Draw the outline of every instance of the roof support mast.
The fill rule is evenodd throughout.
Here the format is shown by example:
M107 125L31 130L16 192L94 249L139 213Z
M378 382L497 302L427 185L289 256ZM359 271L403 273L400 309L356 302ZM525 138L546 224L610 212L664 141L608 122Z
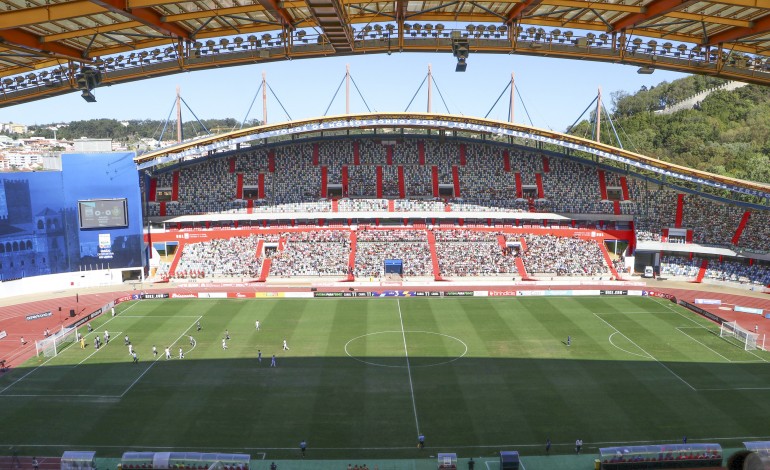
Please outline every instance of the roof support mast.
M514 72L511 72L510 93L510 105L509 122L512 123L514 122L514 115L515 91Z
M181 144L183 140L182 127L182 118L181 101L181 97L180 88L178 85L176 88L176 106L177 128L177 142Z
M266 93L267 89L266 80L266 72L263 71L262 74L262 87L261 85L262 90L263 112L263 120L262 125L267 124L268 120L267 109L267 97Z
M432 111L432 69L431 64L428 64L428 69L427 92L427 113L431 113Z
M350 115L350 68L349 64L346 64L346 73L345 77L346 85L346 115Z
M597 102L596 113L595 138L596 142L600 142L601 120L602 99L601 86L598 89Z

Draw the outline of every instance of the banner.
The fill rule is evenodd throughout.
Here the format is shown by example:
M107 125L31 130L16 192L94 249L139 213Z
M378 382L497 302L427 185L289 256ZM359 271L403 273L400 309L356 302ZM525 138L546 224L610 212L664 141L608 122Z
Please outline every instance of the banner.
M719 324L726 322L724 319L695 305L685 301L679 299L678 304L683 306Z
M491 290L487 295L490 297L513 297L519 294L514 290Z
M644 290L646 291L642 291L642 296L646 296L666 299L669 300L676 302L676 297L670 294L662 292L656 291L650 291Z
M764 311L763 309L753 308L747 307L735 306L733 311L740 312L741 312L753 314L763 315Z
M313 297L366 297L370 296L369 292L351 291L343 291L341 292L313 292ZM375 293L370 294L372 295L376 295Z
M53 316L51 311L46 311L48 312L37 313L39 314L34 314L26 316L26 320L28 321L44 318Z
M704 299L706 298L701 299L697 298L693 300L695 304L714 305L721 305L722 301L719 299Z
M600 290L600 295L628 295L628 291L626 290Z
M7 332L4 330L2 331L0 331L0 339L5 338L7 336Z
M198 294L196 293L170 293L170 298L178 299L193 298L198 298Z
M141 299L166 299L170 297L170 293L149 293L151 294L144 293L146 294L141 294Z

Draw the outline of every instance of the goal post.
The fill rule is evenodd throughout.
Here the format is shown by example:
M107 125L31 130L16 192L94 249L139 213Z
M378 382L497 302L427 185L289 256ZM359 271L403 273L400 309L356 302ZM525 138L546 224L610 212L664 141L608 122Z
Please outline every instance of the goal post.
M760 345L758 340L759 335L739 326L735 320L731 322L723 322L720 327L720 337L725 338L733 338L746 350L756 350L760 348L764 349L764 344Z
M74 328L63 328L49 337L35 342L37 356L52 357L56 356L71 343L74 343L77 339L77 329L73 327Z

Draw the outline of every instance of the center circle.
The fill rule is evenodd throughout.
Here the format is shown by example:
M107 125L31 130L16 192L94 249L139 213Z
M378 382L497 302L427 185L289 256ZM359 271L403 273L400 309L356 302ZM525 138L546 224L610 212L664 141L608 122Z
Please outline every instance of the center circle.
M441 333L426 331L408 331L394 330L369 333L351 339L344 345L345 353L351 358L364 364L381 367L405 368L428 367L451 363L465 356L468 351L468 345L458 338ZM407 365L407 355L409 360Z

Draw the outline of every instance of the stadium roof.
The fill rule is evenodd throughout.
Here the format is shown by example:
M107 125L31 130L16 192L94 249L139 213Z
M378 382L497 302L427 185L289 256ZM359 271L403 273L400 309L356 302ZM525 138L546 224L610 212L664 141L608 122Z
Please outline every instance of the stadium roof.
M640 65L640 73L650 73L657 68L718 76L755 83L770 84L770 0L522 0L470 1L358 0L3 0L4 10L0 16L0 106L76 91L88 91L99 84L112 84L192 70L297 58L408 51L433 52L460 53L513 53Z
M617 165L652 172L664 177L670 177L696 184L709 186L764 198L770 196L770 185L727 177L670 163L615 147L579 137L525 125L464 116L420 113L361 113L338 116L328 116L257 126L184 142L135 157L139 170L175 162L195 160L217 152L232 150L240 146L258 146L274 143L290 143L292 138L312 135L334 135L347 134L354 139L356 133L369 132L380 132L384 141L397 139L402 129L418 129L449 133L456 132L471 138L486 139L496 139L501 142L518 141L551 146L565 152L576 151L585 153Z

